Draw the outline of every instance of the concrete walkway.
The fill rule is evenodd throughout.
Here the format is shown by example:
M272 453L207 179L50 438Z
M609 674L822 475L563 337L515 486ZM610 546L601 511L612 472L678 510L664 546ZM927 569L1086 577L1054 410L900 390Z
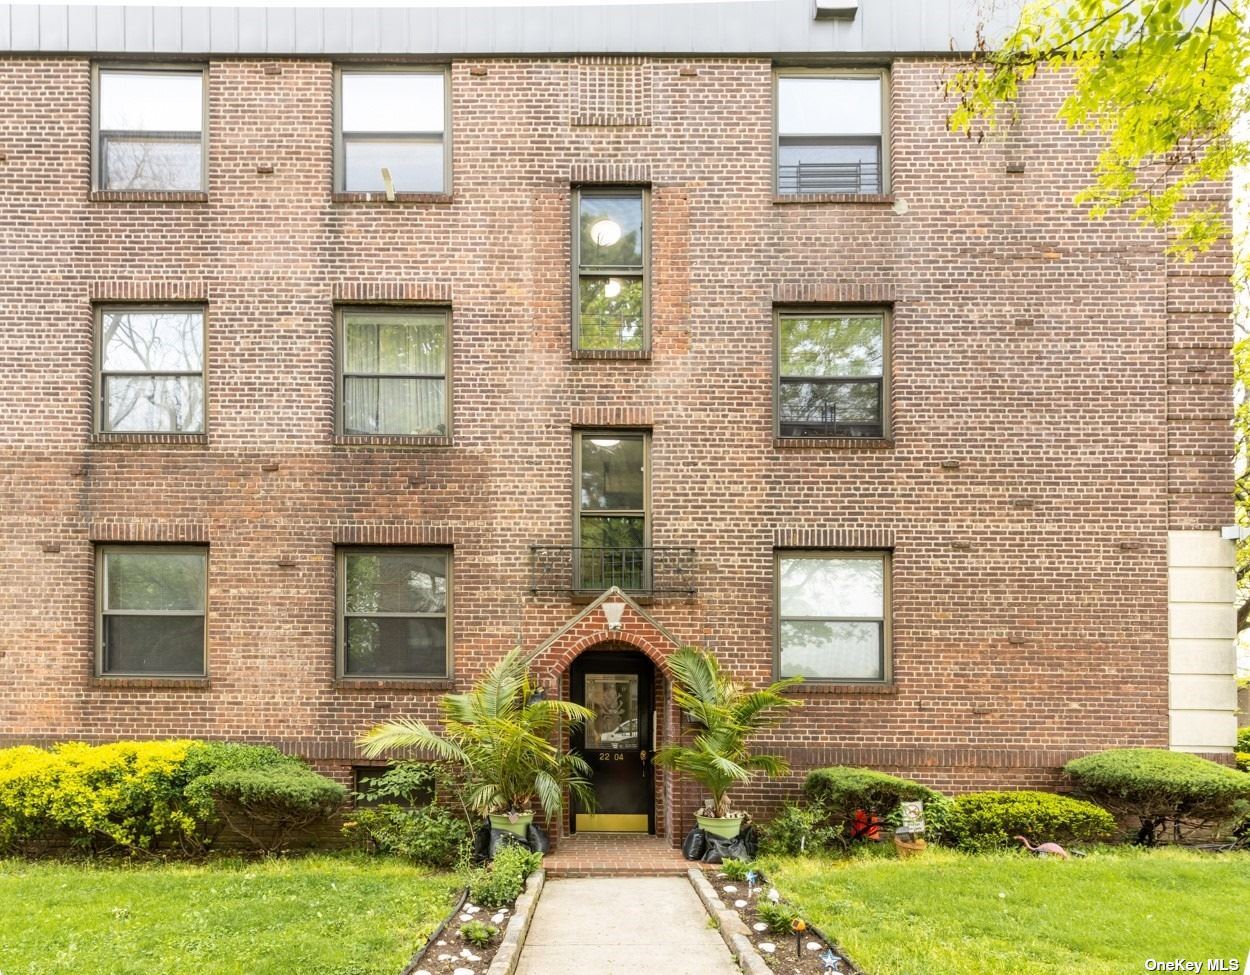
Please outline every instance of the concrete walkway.
M741 975L718 932L708 927L708 916L688 879L672 877L623 878L550 879L544 886L516 971L521 975Z

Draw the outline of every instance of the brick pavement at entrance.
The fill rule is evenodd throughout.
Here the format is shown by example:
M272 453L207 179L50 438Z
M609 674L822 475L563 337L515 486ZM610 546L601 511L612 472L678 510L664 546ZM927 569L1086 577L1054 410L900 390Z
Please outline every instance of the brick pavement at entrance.
M642 834L579 833L561 839L557 848L544 859L544 868L550 878L622 876L642 877L667 876L684 876L690 865L683 857L680 850L670 845L667 838Z

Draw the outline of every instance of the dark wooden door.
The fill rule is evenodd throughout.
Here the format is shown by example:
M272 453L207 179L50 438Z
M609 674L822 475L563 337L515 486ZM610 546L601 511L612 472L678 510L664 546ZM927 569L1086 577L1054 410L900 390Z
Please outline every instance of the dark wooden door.
M573 803L573 831L635 832L644 833L654 832L654 790L652 760L654 666L640 653L625 651L588 651L575 660L571 674L572 700L593 710L597 716L572 735L571 745L592 767L596 807L592 810L583 810Z

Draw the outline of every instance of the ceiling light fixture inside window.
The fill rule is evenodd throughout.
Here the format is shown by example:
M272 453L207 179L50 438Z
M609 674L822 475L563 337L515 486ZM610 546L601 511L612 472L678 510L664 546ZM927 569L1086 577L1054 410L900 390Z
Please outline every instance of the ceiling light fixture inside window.
M595 221L591 226L589 231L591 239L598 247L609 247L620 241L622 234L622 227L615 221L606 217Z
M622 290L622 283L620 279L614 278L610 278L606 283L604 289L604 296L610 298L614 298L620 295Z
M596 446L607 448L612 448L617 446L621 443L619 439L592 438L590 442Z

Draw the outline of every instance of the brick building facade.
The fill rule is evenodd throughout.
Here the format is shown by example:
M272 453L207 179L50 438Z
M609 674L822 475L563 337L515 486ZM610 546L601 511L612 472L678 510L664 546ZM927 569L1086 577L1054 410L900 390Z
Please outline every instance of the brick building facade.
M1070 202L1092 168L1098 145L1054 121L1064 80L1046 76L1026 90L1018 126L981 144L946 132L941 81L954 67L945 36L924 48L760 50L748 46L646 54L645 40L543 51L521 30L512 50L405 48L335 46L328 26L313 53L275 31L259 49L239 33L218 48L165 39L169 11L106 46L107 8L71 8L65 43L14 7L0 46L0 208L0 742L190 735L275 742L345 779L361 761L352 741L381 718L434 715L439 694L465 686L511 646L528 648L550 693L569 693L575 660L605 648L640 653L656 667L656 740L673 734L663 659L679 644L708 646L744 681L771 680L781 636L778 573L808 556L841 573L858 555L872 558L882 609L816 608L797 617L881 617L854 633L881 648L880 667L806 683L799 709L769 745L792 760L796 776L744 792L741 804L761 812L795 787L804 768L833 763L871 764L949 789L1058 785L1067 758L1114 745L1156 745L1224 755L1232 744L1231 547L1218 533L1231 519L1229 252L1221 248L1188 265L1166 259L1160 238L1120 218L1093 222ZM354 190L336 179L336 70L381 64L445 69L447 180L435 191ZM883 177L847 192L785 192L775 173L777 77L793 67L838 73L884 70ZM203 71L202 189L110 189L100 165L99 73L121 65ZM400 436L344 427L344 315L443 321L448 412L443 427ZM155 310L199 314L203 421L194 432L110 431L100 333L109 314ZM206 553L203 674L143 674L150 662L109 669L104 559L160 552ZM346 561L380 551L443 559L448 674L392 677L353 664ZM777 336L786 316L825 321L877 316L883 324L882 429L782 428ZM645 341L578 349L577 194L637 192L644 212ZM639 574L588 576L569 549L605 526L583 521L590 454L584 441L640 443L646 486L638 538ZM657 773L654 829L680 835L697 795ZM806 31L844 31L786 2ZM818 621L817 657L838 645ZM590 601L612 581L630 592Z

